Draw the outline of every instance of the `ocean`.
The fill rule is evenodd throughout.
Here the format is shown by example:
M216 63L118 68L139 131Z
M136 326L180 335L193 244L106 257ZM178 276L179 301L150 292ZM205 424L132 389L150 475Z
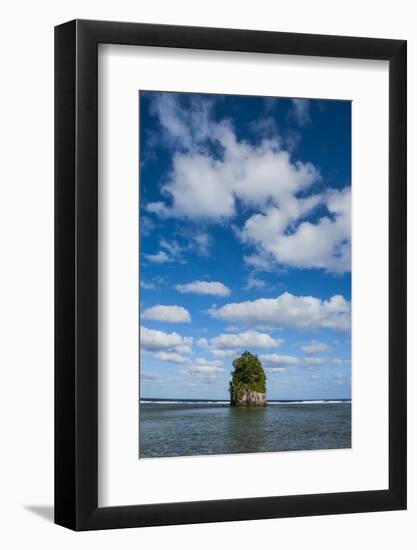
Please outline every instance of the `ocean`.
M345 449L351 447L351 400L281 401L269 401L266 408L244 408L230 407L228 401L142 399L140 403L139 447L139 458L192 456L330 449Z

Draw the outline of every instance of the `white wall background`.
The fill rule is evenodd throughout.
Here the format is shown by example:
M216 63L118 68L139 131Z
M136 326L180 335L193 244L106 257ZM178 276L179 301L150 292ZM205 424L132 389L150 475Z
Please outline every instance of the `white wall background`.
M1 42L0 131L1 141L0 180L0 237L1 241L0 286L0 424L0 544L7 549L31 547L48 549L87 548L133 548L210 549L236 545L243 549L261 546L282 546L287 549L310 548L349 550L369 545L380 550L399 546L406 549L415 548L417 540L417 376L415 367L417 356L417 294L416 290L417 270L416 162L417 28L413 2L406 0L371 2L353 0L342 2L327 0L282 2L262 0L255 2L213 0L209 2L156 0L141 3L125 0L15 1L1 8ZM399 38L408 39L409 70L409 278L409 511L400 512L155 528L86 533L74 533L51 524L53 485L53 112L53 26L76 17L80 18L261 29L299 32Z

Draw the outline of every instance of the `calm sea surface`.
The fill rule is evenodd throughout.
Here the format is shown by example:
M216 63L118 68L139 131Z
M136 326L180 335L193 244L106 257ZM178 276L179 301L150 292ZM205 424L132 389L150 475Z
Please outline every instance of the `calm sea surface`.
M265 452L347 448L351 448L351 403L346 401L326 402L289 402L271 403L265 408L258 409L229 407L228 403L180 402L161 402L156 401L140 403L140 458Z

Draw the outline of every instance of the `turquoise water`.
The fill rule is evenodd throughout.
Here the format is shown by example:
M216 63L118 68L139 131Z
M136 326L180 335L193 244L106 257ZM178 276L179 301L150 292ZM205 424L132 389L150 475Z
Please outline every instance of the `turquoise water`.
M226 402L164 402L155 400L151 402L140 402L139 458L251 453L324 449L342 449L351 447L351 401L289 402L270 403L266 408L259 409L230 407Z

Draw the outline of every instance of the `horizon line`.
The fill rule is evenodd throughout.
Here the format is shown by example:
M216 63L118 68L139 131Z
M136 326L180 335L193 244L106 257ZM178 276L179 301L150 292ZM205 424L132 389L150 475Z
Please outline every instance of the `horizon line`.
M230 398L195 398L185 397L187 398L179 397L140 397L139 400L171 400L194 401L230 401ZM339 401L343 400L346 401L350 401L353 399L350 397L321 397L319 398L270 398L269 401L331 401L329 400Z

